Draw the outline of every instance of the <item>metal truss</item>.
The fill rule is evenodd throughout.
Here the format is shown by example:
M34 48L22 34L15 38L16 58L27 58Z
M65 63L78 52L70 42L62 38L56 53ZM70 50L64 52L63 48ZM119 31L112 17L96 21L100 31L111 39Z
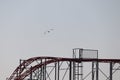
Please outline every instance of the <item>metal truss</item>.
M20 64L15 70L12 74L7 80L103 80L101 77L102 75L102 78L104 77L104 80L112 80L116 80L118 79L114 79L114 75L120 68L120 59L87 59L71 58L54 57L35 57L25 60L20 60ZM84 63L88 63L91 64L91 68L90 65L87 67L90 67L90 71L89 71L83 74L85 75L83 76L82 72L80 72L81 67L85 68L83 67ZM102 70L100 66L105 65L103 64L107 64L109 65L108 72L110 74L107 74ZM83 63L82 66L81 66L81 63ZM84 71L84 69L82 70ZM82 79L81 77L82 75Z

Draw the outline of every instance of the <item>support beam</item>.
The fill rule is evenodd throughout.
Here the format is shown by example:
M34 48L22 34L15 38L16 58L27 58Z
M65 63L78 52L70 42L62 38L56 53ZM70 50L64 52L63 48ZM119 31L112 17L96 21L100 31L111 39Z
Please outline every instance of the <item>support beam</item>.
M58 67L57 65L58 69L57 72L58 72L57 76L58 74L58 79L56 80L59 80L60 70L59 72L60 68L59 61L58 62Z
M57 75L56 77L57 71L57 63L55 61L55 80L57 80Z
M30 76L30 80L32 80L32 65L30 68L31 71L29 72L31 73Z
M72 80L72 65L71 61L68 62L70 63L69 66L70 66L69 71L69 80Z
M110 80L112 80L112 71L113 69L112 62L110 62Z
M96 80L99 80L99 64L97 60L96 65Z
M92 80L94 80L94 62L92 62Z

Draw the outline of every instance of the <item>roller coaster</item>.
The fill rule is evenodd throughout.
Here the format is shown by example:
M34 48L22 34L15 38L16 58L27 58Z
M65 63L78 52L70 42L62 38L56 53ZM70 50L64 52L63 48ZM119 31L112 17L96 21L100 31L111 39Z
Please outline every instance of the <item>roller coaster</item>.
M42 56L38 57L34 57L24 60L20 59L20 64L14 71L8 79L7 77L7 80L119 80L120 78L118 78L116 79L116 76L120 75L119 71L120 69L120 59L99 59L98 56L98 50L83 49L79 48L75 48L74 50L73 48L73 56L72 58L54 57ZM103 71L104 69L105 68L102 69L99 67L104 65L107 64L107 68L105 67L107 70L108 68L107 74ZM87 64L88 64L88 66L84 66Z

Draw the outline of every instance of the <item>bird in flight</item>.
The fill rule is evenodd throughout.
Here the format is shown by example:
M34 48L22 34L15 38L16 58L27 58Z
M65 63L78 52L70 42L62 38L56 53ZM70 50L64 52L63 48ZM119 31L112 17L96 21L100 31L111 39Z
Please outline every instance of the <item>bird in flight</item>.
M44 35L45 35L49 33L55 29L50 29L46 31L45 30Z

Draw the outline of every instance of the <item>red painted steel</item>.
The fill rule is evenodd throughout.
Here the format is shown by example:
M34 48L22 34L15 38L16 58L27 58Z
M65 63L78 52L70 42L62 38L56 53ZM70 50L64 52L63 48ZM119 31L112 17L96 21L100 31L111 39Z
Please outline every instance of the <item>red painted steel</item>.
M91 62L96 61L106 63L112 62L115 63L120 63L120 59L86 59L88 58L81 59L83 58L79 59L75 58L76 59L72 58L68 58L56 57L32 57L34 58L30 58L26 60L25 60L19 65L8 79L9 80L23 80L26 76L30 75L31 71L33 72L38 68L39 68L43 65L45 65L59 61L65 61L80 62ZM34 65L31 69L27 70L24 72L23 72L25 68L35 61L39 60L43 60L41 59L47 59L47 61L37 65ZM19 76L15 76L17 75L17 72L19 72Z

